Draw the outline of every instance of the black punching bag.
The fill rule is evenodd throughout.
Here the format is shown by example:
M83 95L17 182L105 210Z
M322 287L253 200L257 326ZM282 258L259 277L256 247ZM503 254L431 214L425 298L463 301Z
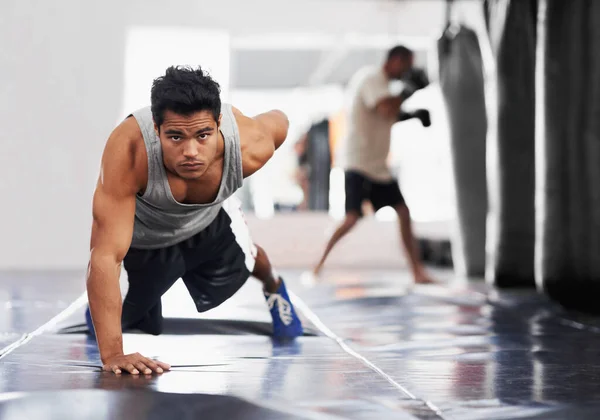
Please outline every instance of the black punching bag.
M539 281L549 296L568 308L596 313L600 312L600 0L540 0L539 30L537 110L538 114L537 147L538 176L536 188L538 213L537 224L539 230L538 245Z
M308 132L306 151L309 164L309 191L308 204L310 210L319 211L329 211L329 205L330 178L331 166L331 155L329 139L329 120L327 119L313 125Z
M455 183L458 231L452 242L453 261L457 272L470 276L482 276L485 270L485 251L487 200L486 171L486 134L487 128L482 57L477 35L470 29L463 26L454 30L449 26L438 41L438 51L440 83L449 123L453 169Z
M488 257L487 280L498 287L535 287L534 253L535 245L535 71L537 0L486 0L488 31L496 65L495 77L492 82L494 94L490 95L488 119L490 126L487 140L489 208L487 239Z

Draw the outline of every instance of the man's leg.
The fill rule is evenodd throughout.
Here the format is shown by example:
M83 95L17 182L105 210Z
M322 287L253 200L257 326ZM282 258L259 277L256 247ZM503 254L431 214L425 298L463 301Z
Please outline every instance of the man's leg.
M413 232L410 212L396 180L389 181L391 182L377 183L373 183L370 198L376 211L385 206L390 206L394 208L397 213L399 218L400 238L415 282L423 284L433 282L426 273L420 259L418 247Z
M176 245L165 249L149 250L130 249L126 256L123 264L127 274L129 286L122 308L122 330L137 329L149 334L157 335L162 332L162 313L161 296L184 274L184 262ZM96 335L88 308L86 312L86 322L91 335Z
M318 275L322 269L325 263L328 256L336 244L345 236L349 233L356 224L361 217L359 213L353 210L348 212L345 217L343 221L336 229L328 241L324 251L321 258L316 266L313 271L315 275Z
M272 266L266 253L262 247L256 246L257 251L254 268L252 272L253 277L257 278L263 284L264 294L268 306L273 320L273 332L275 337L294 337L301 336L303 332L302 324L296 313L293 305L290 299L283 279L277 274Z
M336 229L329 240L318 263L313 270L313 275L318 275L322 269L329 254L338 242L351 231L362 216L362 207L363 201L367 198L370 187L370 183L362 174L352 171L345 171L345 208L346 214L344 220Z
M419 251L416 240L413 233L411 217L409 209L406 204L402 203L403 204L397 204L394 208L398 214L399 220L401 238L407 259L411 268L415 283L426 284L434 282L427 274L423 266L420 258Z
M185 265L178 244L167 248L154 250L130 250L124 261L124 266L127 272L129 287L123 303L122 322L123 329L138 329L148 334L157 335L161 334L163 329L163 322L161 298L184 273Z
M273 332L276 337L294 337L303 334L302 326L289 299L283 280L275 274L264 250L255 246L252 241L238 201L230 198L223 204L223 209L212 224L191 241L187 241L181 248L188 270L182 278L196 305L197 311L202 312L215 308L233 296L245 283L250 276L256 274L264 286L264 293L273 318Z
M259 280L263 285L264 290L269 293L276 293L281 283L281 280L275 272L266 253L262 247L256 245L256 250L257 250L254 268L252 272L252 276Z

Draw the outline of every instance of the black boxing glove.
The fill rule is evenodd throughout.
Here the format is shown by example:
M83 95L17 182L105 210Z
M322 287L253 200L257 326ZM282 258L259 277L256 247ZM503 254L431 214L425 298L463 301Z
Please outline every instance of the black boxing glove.
M417 68L412 68L401 79L404 84L404 88L400 96L405 100L412 96L416 91L424 88L429 85L429 80L424 70Z
M429 111L425 109L419 109L413 112L408 112L400 111L397 117L397 122L404 121L414 118L419 119L424 127L428 127L431 126L431 122L430 115Z
M405 76L406 80L414 84L418 89L422 89L428 86L430 82L424 69L416 68L411 68Z
M413 112L415 118L419 119L424 127L428 127L431 126L431 120L430 113L428 110L424 109L419 109Z

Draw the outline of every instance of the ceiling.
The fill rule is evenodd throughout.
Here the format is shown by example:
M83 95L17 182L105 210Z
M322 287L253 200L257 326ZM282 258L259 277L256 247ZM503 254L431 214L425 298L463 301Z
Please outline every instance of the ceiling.
M279 18L276 23L263 25L260 31L249 22L230 28L231 42L230 87L236 89L291 89L304 86L313 86L329 84L345 84L356 71L366 65L381 65L388 49L396 44L404 44L416 52L416 65L425 67L432 62L436 41L443 30L447 0L304 0L312 6L309 10L293 9L301 2L281 0L270 4L273 8L286 6L290 10L283 25ZM468 5L467 9L478 10L481 0L454 0L455 5ZM284 12L280 10L277 16L284 16ZM268 0L259 0L266 5Z
M168 26L187 27L222 33L228 39L230 54L230 89L291 89L304 86L315 86L327 84L344 84L363 65L380 65L388 48L402 43L417 52L417 64L425 67L434 53L435 42L445 26L447 0L220 0L175 0L172 6L158 0L131 0L123 4L123 16L128 25L147 27ZM453 0L453 8L461 19L473 12L482 14L482 0Z
M383 61L388 47L370 48L361 47L341 51L337 50L310 48L310 49L232 49L230 87L237 89L287 89L305 86L312 86L334 84L346 84L357 70L366 65L380 65ZM427 50L417 50L415 60L418 65L423 67L427 65Z

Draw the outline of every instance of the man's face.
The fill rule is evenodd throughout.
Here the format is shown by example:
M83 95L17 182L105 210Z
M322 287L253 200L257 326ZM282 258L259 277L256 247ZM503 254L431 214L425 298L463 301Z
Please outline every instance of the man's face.
M413 66L413 57L411 56L410 58L397 56L390 59L387 64L387 71L390 78L395 79L401 79L406 72L410 70Z
M159 135L161 143L165 167L171 172L184 179L191 180L200 178L215 159L217 154L221 116L217 122L210 111L201 111L187 115L182 115L169 111L165 111L164 120L159 131L155 124L155 129Z

